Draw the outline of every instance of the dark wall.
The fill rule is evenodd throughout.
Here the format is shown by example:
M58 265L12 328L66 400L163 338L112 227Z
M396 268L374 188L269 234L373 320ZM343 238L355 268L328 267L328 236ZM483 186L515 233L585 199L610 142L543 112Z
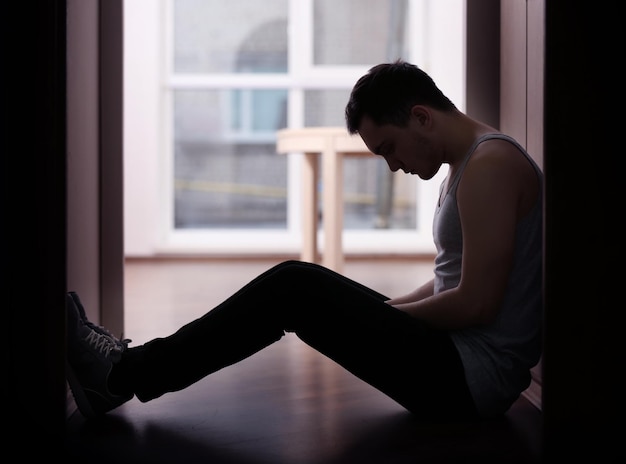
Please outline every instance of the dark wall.
M500 125L499 99L500 89L500 0L471 0L466 6L466 113L472 117L482 121L498 129Z
M0 22L2 70L0 88L1 93L0 156L2 160L2 256L3 296L1 300L3 345L2 385L3 409L3 452L7 457L13 449L20 453L19 461L41 453L40 439L45 436L50 446L49 453L53 456L61 442L65 412L64 343L66 269L65 182L65 2L57 0L3 2Z
M113 333L121 337L123 333L123 277L124 273L123 226L123 55L122 0L66 0L67 12L67 123L67 289L78 292L90 320L104 325Z
M2 54L1 91L2 227L4 300L2 394L8 404L2 410L8 430L1 442L20 453L20 460L26 460L31 454L39 459L44 442L47 456L62 455L65 420L73 402L68 393L65 378L65 295L67 290L79 290L86 299L94 299L89 306L91 320L100 321L103 306L109 318L103 323L118 333L122 332L123 299L122 112L122 0L28 0L19 2L6 2L0 13L0 27Z
M622 133L624 80L619 69L624 52L623 24L619 14L599 5L555 2L548 0L546 4L546 35L544 167L546 183L545 291L546 305L546 348L544 352L543 399L546 462L586 462L617 463L617 455L624 457L624 377L626 365L624 329L623 253L624 235L623 171L618 166L624 153Z

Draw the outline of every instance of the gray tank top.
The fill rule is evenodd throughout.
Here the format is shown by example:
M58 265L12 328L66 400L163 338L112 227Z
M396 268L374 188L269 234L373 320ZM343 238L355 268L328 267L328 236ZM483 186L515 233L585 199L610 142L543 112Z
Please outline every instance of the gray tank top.
M437 252L435 263L435 293L458 286L461 274L462 246L462 233L456 198L457 188L467 163L477 146L485 140L498 139L509 141L521 151L533 166L540 180L541 190L537 202L527 216L518 223L516 230L514 261L506 293L496 320L490 325L475 328L452 331L451 336L458 350L463 363L467 382L478 411L487 418L505 412L530 384L530 369L538 363L541 353L543 308L542 285L542 231L543 209L543 175L539 167L520 144L512 138L503 134L487 134L477 139L469 150L450 185L447 193L436 209L433 225L433 234ZM439 192L442 197L445 180Z

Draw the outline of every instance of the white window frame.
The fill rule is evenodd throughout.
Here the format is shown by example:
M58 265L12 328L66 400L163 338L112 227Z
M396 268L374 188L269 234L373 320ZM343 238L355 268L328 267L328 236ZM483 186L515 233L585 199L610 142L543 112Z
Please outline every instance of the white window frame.
M313 0L289 0L289 74L171 75L171 24L172 0L125 0L125 96L125 183L125 256L192 255L234 255L299 253L301 247L300 176L301 155L295 154L288 156L288 221L286 229L274 230L245 229L219 230L176 230L173 226L173 165L171 117L172 104L171 89L216 88L281 88L289 91L288 125L291 129L303 127L304 92L313 89L350 88L369 67L317 66L312 65L312 22ZM465 0L409 0L409 26L410 42L422 45L413 49L408 59L424 68L462 111L465 104ZM431 226L439 184L447 172L446 165L432 180L417 182L417 230L344 230L343 247L346 254L434 253ZM319 243L323 249L323 234L320 230Z

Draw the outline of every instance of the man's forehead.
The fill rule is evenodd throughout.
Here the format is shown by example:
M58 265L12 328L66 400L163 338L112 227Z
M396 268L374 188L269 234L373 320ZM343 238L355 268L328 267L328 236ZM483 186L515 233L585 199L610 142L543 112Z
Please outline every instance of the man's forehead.
M380 148L384 143L386 139L386 135L385 126L379 126L369 117L365 116L361 121L359 128L359 134L370 151L376 154L379 154Z

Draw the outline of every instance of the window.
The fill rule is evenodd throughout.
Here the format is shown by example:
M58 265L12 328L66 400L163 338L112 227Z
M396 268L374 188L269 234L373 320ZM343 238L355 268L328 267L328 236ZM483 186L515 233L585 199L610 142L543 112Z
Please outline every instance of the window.
M343 112L352 84L373 65L401 57L420 65L433 75L445 92L462 108L462 0L264 0L230 0L126 0L125 12L126 192L126 252L131 255L177 252L235 253L298 251L300 235L299 156L276 155L275 134L278 129L317 126L344 126ZM432 251L431 222L437 187L445 172L427 183L402 173L391 173L381 158L346 158L344 173L344 249L348 252ZM446 79L438 79L436 71L440 60L446 68ZM445 61L436 50L446 52Z

